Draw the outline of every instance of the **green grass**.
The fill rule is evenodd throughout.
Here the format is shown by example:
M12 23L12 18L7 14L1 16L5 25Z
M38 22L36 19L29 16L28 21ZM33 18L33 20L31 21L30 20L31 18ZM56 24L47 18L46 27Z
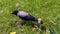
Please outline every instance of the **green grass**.
M13 31L16 31L17 33L18 34L35 34L40 33L41 34L45 34L45 30L40 31L42 32L38 31L34 31L32 30L32 26L30 25L27 26L25 25L21 27L16 26L15 20L16 22L17 20L20 24L21 20L19 18L14 15L9 14L14 10L16 9L25 11L37 18L42 18L42 19L44 22L45 23L41 26L48 27L50 29L51 33L56 34L60 34L60 0L0 0L0 34L8 34ZM14 6L17 4L15 3L19 3L21 5L18 7ZM56 25L53 24L56 23ZM55 23L52 23L53 22ZM23 30L23 31L22 32L22 30Z

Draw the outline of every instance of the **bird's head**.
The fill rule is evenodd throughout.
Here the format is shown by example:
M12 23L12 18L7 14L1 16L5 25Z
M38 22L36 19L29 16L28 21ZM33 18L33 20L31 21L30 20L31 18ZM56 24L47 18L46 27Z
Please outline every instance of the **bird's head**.
M19 10L13 10L12 14L13 14L17 15L18 11Z
M43 24L43 22L41 18L38 18L38 24Z

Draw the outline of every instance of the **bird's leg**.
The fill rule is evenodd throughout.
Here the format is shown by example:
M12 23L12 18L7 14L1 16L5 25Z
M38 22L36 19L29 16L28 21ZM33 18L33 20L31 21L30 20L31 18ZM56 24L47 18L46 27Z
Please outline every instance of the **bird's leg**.
M26 23L26 21L24 19L21 24L21 25L25 25Z

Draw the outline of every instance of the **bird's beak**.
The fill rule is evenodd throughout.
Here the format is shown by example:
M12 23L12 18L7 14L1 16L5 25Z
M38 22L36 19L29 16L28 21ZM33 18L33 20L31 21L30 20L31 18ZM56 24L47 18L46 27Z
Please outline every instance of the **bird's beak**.
M10 14L13 15L12 11Z
M12 14L13 14L13 12L9 13Z

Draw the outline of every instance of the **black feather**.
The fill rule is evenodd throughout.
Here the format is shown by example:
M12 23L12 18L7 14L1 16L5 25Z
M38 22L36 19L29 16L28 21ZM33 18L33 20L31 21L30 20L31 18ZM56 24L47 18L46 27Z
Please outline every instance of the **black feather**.
M36 21L38 20L34 17L30 15L28 15L23 17L21 16L18 17L22 19L22 20L29 21Z

